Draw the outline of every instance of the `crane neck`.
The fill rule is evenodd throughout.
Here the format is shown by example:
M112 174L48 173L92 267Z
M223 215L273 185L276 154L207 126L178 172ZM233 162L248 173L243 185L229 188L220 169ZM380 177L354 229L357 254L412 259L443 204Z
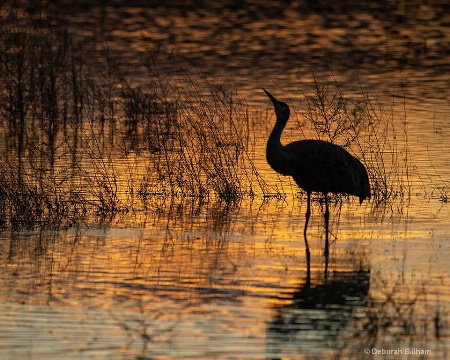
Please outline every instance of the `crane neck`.
M279 121L278 118L273 129L269 137L268 142L268 146L269 144L273 145L278 144L281 146L281 135L286 125L286 122L282 121Z
M280 140L282 132L286 125L286 122L281 121L277 121L271 133L267 142L266 153L266 159L270 166L276 171L284 175L289 175L289 170L287 166L288 162L289 162L288 157L284 150Z

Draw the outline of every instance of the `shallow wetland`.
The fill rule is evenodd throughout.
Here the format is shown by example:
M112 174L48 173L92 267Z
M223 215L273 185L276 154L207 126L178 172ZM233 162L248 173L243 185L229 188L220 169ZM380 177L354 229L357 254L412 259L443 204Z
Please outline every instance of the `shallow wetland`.
M448 49L450 45L450 8L444 3L389 1L378 3L351 0L327 6L308 1L275 4L271 2L152 2L95 4L62 0L50 4L8 1L0 10L0 300L0 359L445 359L450 357L450 209L448 202L450 187L450 109ZM314 194L308 236L312 259L307 263L303 234L307 198L291 179L278 176L265 162L265 144L276 118L262 87L291 106L291 118L281 140L285 143L302 138L324 139L344 146L367 166L372 188L372 199L359 205L358 199L334 196L330 204L330 251L328 262L324 261L324 203L318 194Z

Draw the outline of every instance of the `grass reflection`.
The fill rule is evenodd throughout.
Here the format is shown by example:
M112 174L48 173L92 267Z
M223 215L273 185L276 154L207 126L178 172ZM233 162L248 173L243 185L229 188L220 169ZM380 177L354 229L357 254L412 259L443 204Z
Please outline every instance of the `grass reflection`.
M442 338L448 339L448 327L444 318L449 317L441 312L441 303L431 305L427 296L427 285L418 283L405 285L399 282L393 284L386 280L381 273L373 273L369 271L357 270L346 272L333 272L326 278L318 276L312 280L308 275L298 288L288 294L282 294L283 301L281 306L276 307L275 315L268 325L266 332L266 359L273 359L305 357L309 359L320 359L324 357L336 359L350 359L363 357L365 349L380 349L401 350L400 354L413 356L425 359L431 355L445 358L448 353L447 341Z
M366 241L342 234L330 253L329 272L325 278L323 257L318 245L312 253L310 273L305 262L301 238L291 215L272 217L273 212L260 209L249 211L247 220L241 222L240 206L234 207L222 202L204 209L194 202L170 207L172 215L152 213L141 228L103 228L63 232L3 233L1 247L3 276L0 286L6 302L24 305L28 308L71 309L71 316L59 310L48 315L38 309L42 315L78 324L80 329L97 334L111 333L114 345L101 335L71 344L73 348L84 347L85 351L93 351L101 345L113 353L152 358L156 353L174 357L189 353L200 358L206 354L232 354L240 346L247 347L252 355L266 353L268 358L309 356L320 358L326 350L332 358L357 358L364 347L410 346L414 347L433 346L436 354L446 354L445 344L448 339L448 310L444 303L434 299L435 284L418 281L404 282L406 275L397 279L385 264L380 270L369 269L369 249ZM316 224L315 241L320 243L322 224ZM86 319L85 309L89 309L89 317L100 321L94 324ZM52 323L51 329L68 326ZM190 220L186 217L187 209L192 209ZM376 242L383 242L383 237L376 236Z

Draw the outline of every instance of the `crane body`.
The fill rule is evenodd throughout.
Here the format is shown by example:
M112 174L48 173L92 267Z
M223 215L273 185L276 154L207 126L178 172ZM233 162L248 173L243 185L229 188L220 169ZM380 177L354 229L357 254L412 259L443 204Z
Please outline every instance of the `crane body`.
M370 188L368 184L368 177L365 169L361 162L339 146L322 140L304 140L293 142L285 146L276 143L276 139L269 139L266 151L266 158L272 169L281 174L291 176L299 187L307 192L336 193L353 195L359 197L361 203L365 198L369 197Z

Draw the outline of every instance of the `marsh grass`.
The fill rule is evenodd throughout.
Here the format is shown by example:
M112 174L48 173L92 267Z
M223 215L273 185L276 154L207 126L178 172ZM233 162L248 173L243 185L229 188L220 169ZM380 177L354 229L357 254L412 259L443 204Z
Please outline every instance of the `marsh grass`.
M41 21L37 22L24 12L12 10L4 15L0 36L3 51L0 56L1 84L0 126L3 130L5 145L0 154L3 175L0 186L0 197L4 200L0 209L0 219L3 226L22 227L46 226L56 228L82 223L94 213L102 221L111 220L115 214L129 212L136 204L136 196L146 203L156 195L167 197L217 197L224 201L236 201L244 196L251 196L262 181L249 155L250 123L250 110L235 89L212 83L200 74L185 74L188 81L182 87L159 70L158 51L149 52L144 64L148 71L149 83L137 86L132 85L122 75L106 46L98 61L88 61L84 47L75 41L63 27L46 26L58 20L40 13ZM134 156L134 163L128 160Z
M216 199L229 203L259 196L265 201L269 198L284 199L287 195L276 187L267 185L255 165L255 158L259 112L254 112L239 93L235 85L209 79L202 74L189 71L173 61L173 75L168 75L162 68L161 63L167 63L158 50L150 45L146 57L142 60L148 82L138 85L125 78L106 45L95 60L89 59L87 50L61 26L45 25L60 23L54 14L38 11L38 17L12 9L1 14L0 39L2 50L0 57L0 124L4 146L0 152L2 178L0 182L0 224L16 228L40 226L57 228L88 223L91 216L97 217L98 221L110 221L118 214L124 214L162 198L185 198ZM408 159L406 120L402 122L403 129L397 133L397 122L381 103L363 91L357 99L345 95L338 80L325 84L314 78L311 91L304 95L305 115L317 137L345 146L368 166L375 203L387 202L394 197L403 197L407 191Z
M188 171L202 179L204 188L212 188L219 198L232 201L253 193L252 185L252 179L260 177L247 152L254 150L249 148L249 139L255 135L250 132L250 117L248 107L237 94L236 90L226 88L221 85L212 84L204 78L204 82L208 91L206 97L199 88L187 95L187 103L191 105L183 110L181 129L193 129L186 133L185 143L188 157L186 163L190 166ZM196 86L194 80L190 78L192 85Z
M393 102L388 109L377 96L369 94L364 88L359 78L359 93L346 95L343 86L338 77L332 71L332 81L322 82L314 75L308 92L304 92L303 115L311 126L312 132L317 138L338 144L348 150L366 165L371 185L371 195L374 206L384 205L395 199L408 199L410 195L408 132L406 117L398 119L394 106L405 106L405 94L403 93L399 104L394 103L396 96L392 95Z

